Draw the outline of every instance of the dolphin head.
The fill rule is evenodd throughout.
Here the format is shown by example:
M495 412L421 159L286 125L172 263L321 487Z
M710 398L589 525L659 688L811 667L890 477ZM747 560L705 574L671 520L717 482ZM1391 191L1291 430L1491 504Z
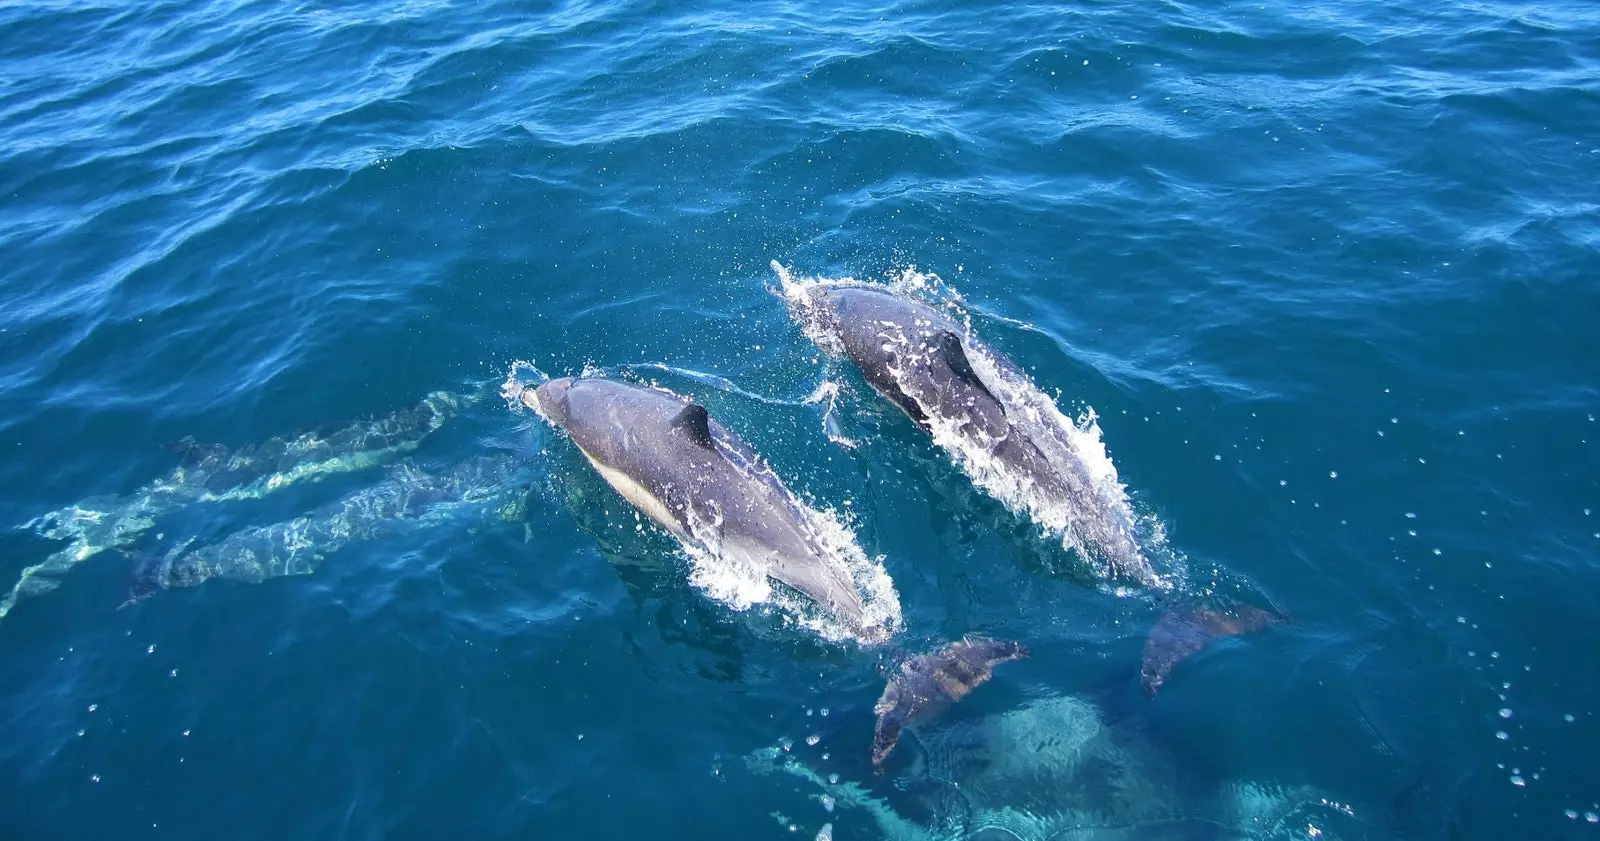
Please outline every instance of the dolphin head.
M567 400L567 393L575 380L571 377L563 377L547 381L536 388L523 391L520 396L523 403L555 425L566 426L569 419Z

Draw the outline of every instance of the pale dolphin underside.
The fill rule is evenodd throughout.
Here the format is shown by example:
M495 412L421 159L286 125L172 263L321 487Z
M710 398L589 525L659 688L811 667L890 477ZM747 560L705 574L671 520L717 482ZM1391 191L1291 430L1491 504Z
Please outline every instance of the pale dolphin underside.
M506 396L524 403L567 434L600 475L633 506L688 545L694 545L801 592L865 642L886 640L898 615L898 603L871 612L845 561L819 538L819 514L802 503L748 444L710 417L704 407L665 391L598 377L552 379L533 389L510 385Z
M358 419L293 436L279 437L238 448L197 444L190 438L173 446L182 456L182 462L168 474L126 495L95 496L35 518L22 526L44 538L68 541L68 545L22 571L20 580L0 602L0 619L6 616L18 602L59 588L62 577L77 565L106 550L130 546L162 517L188 504L261 498L291 485L385 464L417 448L423 439L486 395L481 389L477 393L434 392L414 404L394 412Z

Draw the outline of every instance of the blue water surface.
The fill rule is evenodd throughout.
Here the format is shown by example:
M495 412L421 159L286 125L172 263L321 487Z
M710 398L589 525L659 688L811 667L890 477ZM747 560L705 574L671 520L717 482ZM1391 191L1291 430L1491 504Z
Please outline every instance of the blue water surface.
M626 370L702 400L804 495L842 511L896 582L906 626L889 647L830 642L760 608L739 612L689 584L687 560L667 535L642 527L561 435L490 395L426 438L411 459L430 470L494 451L521 460L517 500L457 511L333 550L313 574L162 590L125 606L138 556L315 511L390 475L376 465L234 503L195 503L164 512L131 549L95 554L0 622L0 838L20 839L792 838L889 837L894 817L929 838L977 836L979 807L1079 811L1114 787L1119 817L1029 836L1020 822L982 838L1600 838L1600 352L1600 9L1591 2L1034 3L228 2L110 4L0 1L0 525L0 590L66 545L23 524L93 496L138 493L181 463L165 444L187 438L234 447L392 412L432 392L492 389L518 359L551 374ZM1293 619L1185 661L1153 701L1138 688L1139 655L1161 606L1092 585L1060 547L974 488L928 439L809 342L773 293L773 260L804 275L880 280L913 268L961 294L978 333L1018 362L1074 416L1092 411L1137 509L1159 525L1197 590L1218 582ZM1034 652L925 729L883 777L869 766L874 703L899 658L972 632L1025 641ZM978 747L960 734L1067 698L1097 710L1129 762L1074 770L1074 782L962 794L962 776L1033 760L1022 746ZM1231 822L1217 804L1239 790L1310 792L1306 815ZM806 398L826 376L846 384L839 420L862 447L835 447Z

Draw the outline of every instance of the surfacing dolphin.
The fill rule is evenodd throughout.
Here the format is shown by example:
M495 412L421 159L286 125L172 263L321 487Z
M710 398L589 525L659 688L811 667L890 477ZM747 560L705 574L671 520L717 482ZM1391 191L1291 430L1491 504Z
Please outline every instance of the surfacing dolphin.
M1157 571L1136 538L1134 513L1097 436L1069 421L1011 360L980 342L973 332L932 307L879 286L852 282L799 282L774 261L790 311L810 338L831 354L849 359L874 389L900 409L954 460L977 485L1015 512L1026 515L1076 549L1107 577L1161 590L1172 589L1174 581Z
M700 553L739 570L752 571L799 591L840 622L852 637L866 643L884 642L892 635L901 618L897 596L882 567L870 563L840 523L802 503L748 444L713 419L702 406L665 391L599 377L552 379L534 388L509 379L503 394L533 409L550 424L565 431L603 479L637 509L676 537L692 555Z

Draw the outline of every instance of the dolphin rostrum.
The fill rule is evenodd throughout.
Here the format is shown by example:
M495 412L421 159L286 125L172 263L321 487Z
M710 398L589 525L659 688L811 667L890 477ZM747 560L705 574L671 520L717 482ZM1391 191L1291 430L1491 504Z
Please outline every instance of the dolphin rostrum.
M810 338L831 354L849 359L873 388L905 413L948 454L978 486L1017 513L1024 514L1079 551L1109 577L1165 590L1173 583L1155 569L1136 538L1132 508L1097 435L1078 427L1008 358L982 343L970 330L933 307L880 286L851 282L796 282L779 266L788 308Z
M709 554L798 590L845 626L852 635L864 642L885 642L899 620L899 604L891 584L878 568L876 582L859 583L852 566L870 567L852 539L838 540L843 527L800 501L751 447L708 415L706 408L665 391L600 377L550 379L534 389L509 380L504 395L533 409L550 424L564 430L604 480L631 504L676 537L688 549Z

